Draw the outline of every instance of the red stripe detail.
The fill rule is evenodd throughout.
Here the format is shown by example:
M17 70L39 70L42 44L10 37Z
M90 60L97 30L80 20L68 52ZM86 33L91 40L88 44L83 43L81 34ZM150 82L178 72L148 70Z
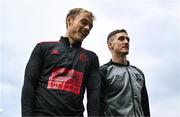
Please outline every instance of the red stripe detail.
M80 94L80 87L79 86L75 86L75 85L64 82L63 82L49 81L48 84L48 89L57 89L67 91L74 93L78 95Z
M59 41L41 41L43 42L39 42L39 44L44 43L62 43Z

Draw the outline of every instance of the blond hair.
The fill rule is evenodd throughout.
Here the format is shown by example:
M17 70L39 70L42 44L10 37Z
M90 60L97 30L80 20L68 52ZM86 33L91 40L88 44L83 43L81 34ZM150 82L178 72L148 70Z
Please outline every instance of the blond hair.
M73 17L74 18L79 14L83 12L90 14L89 15L92 19L93 21L95 18L95 17L91 11L86 10L82 8L74 8L70 10L69 11L66 17L66 29L68 27L67 22L68 17Z

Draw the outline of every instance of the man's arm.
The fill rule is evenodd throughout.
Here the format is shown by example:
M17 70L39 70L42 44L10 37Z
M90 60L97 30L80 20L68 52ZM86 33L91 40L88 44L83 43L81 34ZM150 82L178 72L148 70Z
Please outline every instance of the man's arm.
M99 112L100 100L100 90L101 80L99 72L99 61L97 55L96 58L93 58L93 62L90 65L91 68L89 74L88 73L87 86L87 108L88 116L98 116Z
M146 87L145 79L145 75L144 74L139 68L135 67L138 72L139 70L139 72L142 76L144 80L144 84L141 91L141 103L144 115L144 116L148 116L146 117L150 116L150 111L149 102L148 95Z
M144 115L145 116L150 116L150 112L149 103L148 94L146 88L145 78L144 73L140 70L139 69L140 72L143 76L144 80L144 84L141 91L141 102Z
M148 96L145 84L145 82L141 92L141 102L144 115L145 116L150 116L149 102Z
M35 93L35 89L37 85L38 79L40 75L41 66L42 62L42 57L41 59L42 54L41 49L39 45L35 45L37 46L35 47L28 62L25 70L24 82L22 90L21 100L22 116L22 117L26 116L30 116L34 115L34 101Z
M106 79L107 67L105 66L101 66L100 69L101 83L100 98L100 104L99 115L102 116L106 116L104 114L106 106L106 86L107 88L106 83Z

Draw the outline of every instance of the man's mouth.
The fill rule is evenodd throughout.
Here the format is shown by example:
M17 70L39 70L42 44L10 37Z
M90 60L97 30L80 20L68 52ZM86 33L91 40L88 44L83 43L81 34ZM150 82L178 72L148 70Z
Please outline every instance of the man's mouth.
M90 33L88 31L82 30L80 32L82 36L83 34L83 37L85 37Z
M121 48L126 49L128 50L130 48L128 46L124 46Z
M82 34L85 38L87 34L85 32L81 32L81 36Z

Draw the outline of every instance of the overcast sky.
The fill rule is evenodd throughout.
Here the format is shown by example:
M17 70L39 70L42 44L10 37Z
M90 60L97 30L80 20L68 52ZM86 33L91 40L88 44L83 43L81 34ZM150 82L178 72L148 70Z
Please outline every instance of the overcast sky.
M179 0L88 0L11 0L0 0L0 117L21 117L21 102L20 104L21 91L23 82L24 70L31 53L37 42L51 40L59 40L59 37L64 35L66 30L65 23L65 17L70 8L81 7L87 9L93 12L96 17L94 24L94 26L89 35L84 41L82 46L87 49L94 51L98 56L101 65L109 61L111 57L106 42L107 35L114 30L123 28L127 30L131 39L130 44L130 52L128 56L128 59L132 65L139 67L145 74L146 78L146 83L149 95L151 114L154 117L175 117L180 116L178 112L180 109L180 44L180 4Z

